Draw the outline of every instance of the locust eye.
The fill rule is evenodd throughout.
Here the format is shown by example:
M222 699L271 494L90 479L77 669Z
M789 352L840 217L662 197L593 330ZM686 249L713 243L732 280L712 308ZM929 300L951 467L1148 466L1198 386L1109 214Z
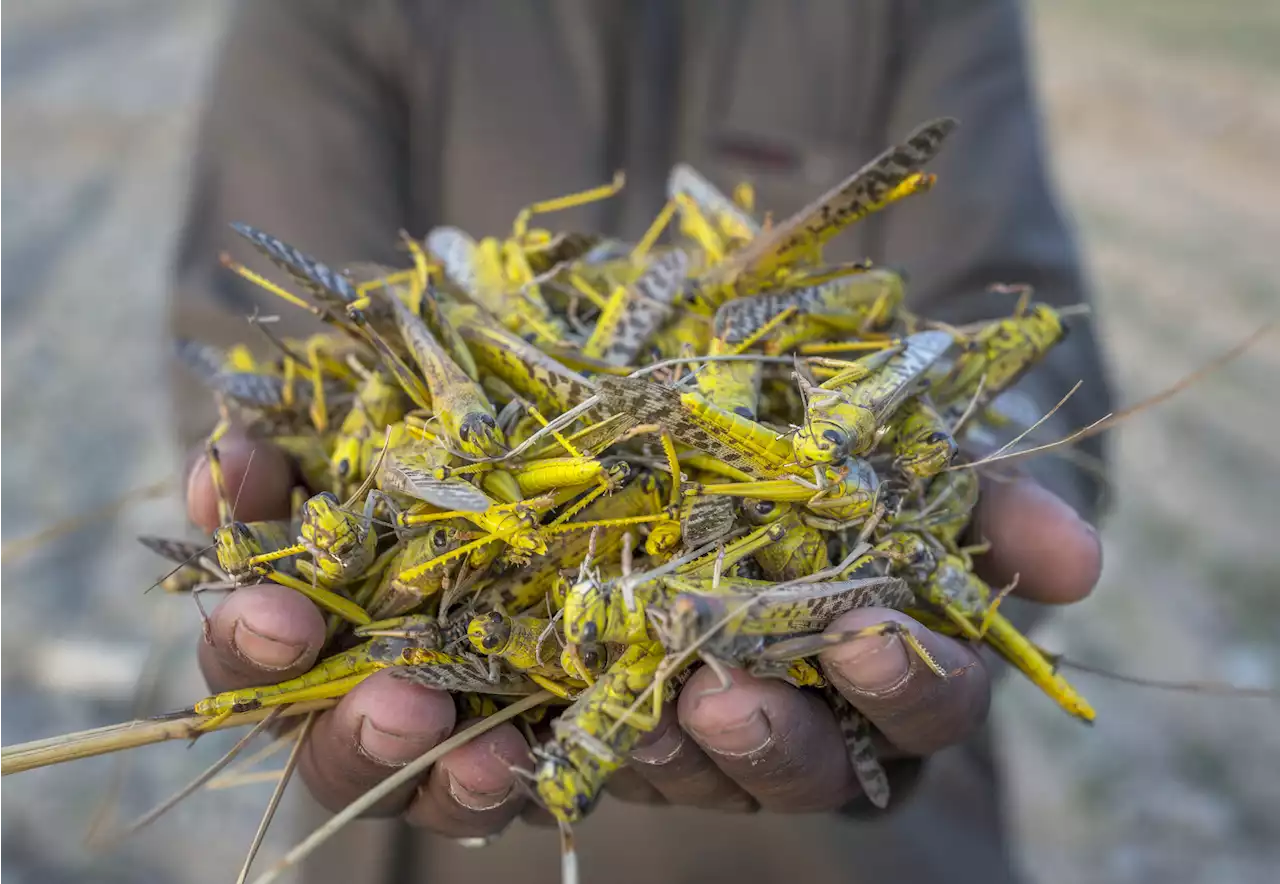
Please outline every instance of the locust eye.
M448 545L449 541L449 536L447 531L441 530L433 534L431 542L434 549L438 551L445 549Z
M583 667L589 670L594 671L600 667L601 663L601 656L599 651L594 649L582 650L580 655Z
M351 463L348 459L344 458L339 460L336 466L336 471L339 478L347 479L351 472Z
M336 507L340 505L340 501L334 493L327 491L323 491L315 496L326 503Z
M242 522L236 522L231 525L232 532L237 540L246 541L254 539L252 533L246 524Z
M755 503L755 511L757 515L766 516L773 512L777 505L772 501L762 500Z
M822 437L835 446L842 446L845 442L844 434L837 430L833 429L827 429L822 432Z
M583 642L594 642L598 634L598 630L597 625L593 622L589 622L582 628L582 638Z
M483 637L482 644L486 650L496 650L500 644L500 639L498 635L494 634L490 634Z

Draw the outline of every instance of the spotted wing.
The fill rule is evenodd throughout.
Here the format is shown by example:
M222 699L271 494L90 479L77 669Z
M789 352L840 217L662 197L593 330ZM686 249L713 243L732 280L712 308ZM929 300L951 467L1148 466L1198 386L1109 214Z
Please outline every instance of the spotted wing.
M824 243L848 226L885 206L898 188L937 155L942 143L958 124L953 118L941 118L925 124L912 133L905 141L886 150L852 175L800 211L758 237L713 270L711 281L728 284L745 274L765 274L811 247Z
M404 494L450 511L481 513L486 511L493 505L493 501L481 491L461 478L436 479L428 469L406 462L390 455L379 473L379 487L387 492Z
M232 222L231 227L247 240L261 253L289 275L295 282L306 290L320 303L343 308L357 300L359 295L355 287L347 277L298 249L269 234L241 222Z
M672 305L681 290L689 268L689 256L684 250L675 249L652 258L636 281L611 298L583 349L587 356L601 359L610 365L628 365L633 361L650 338L672 314Z
M638 424L653 423L661 425L679 443L706 453L737 469L754 476L775 476L779 469L769 456L756 451L747 438L735 439L736 445L726 441L732 437L726 430L726 426L754 427L758 432L773 435L767 428L739 416L730 414L708 403L703 404L703 414L687 405L683 395L675 389L640 378L622 377L602 377L597 379L599 394L606 409L611 413L630 415ZM725 420L725 426L720 425L708 415Z
M138 536L138 541L150 551L172 562L179 564L192 564L203 555L212 551L213 545L149 535Z
M738 502L735 498L724 496L694 496L681 513L681 531L683 541L686 547L693 549L713 542L728 535L734 528L736 521Z

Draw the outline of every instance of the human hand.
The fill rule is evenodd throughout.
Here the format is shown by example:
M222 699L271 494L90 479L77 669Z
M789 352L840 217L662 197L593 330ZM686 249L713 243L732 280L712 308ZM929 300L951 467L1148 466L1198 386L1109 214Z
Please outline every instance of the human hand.
M454 702L449 694L400 680L384 670L363 681L335 707L319 715L299 761L299 771L314 797L331 811L341 809L401 767L439 743L468 722L457 722ZM270 583L237 588L210 616L209 640L201 642L197 656L211 690L220 691L274 683L303 674L316 662L325 638L325 617L308 599L291 589ZM517 790L511 767L529 768L532 764L525 739L512 723L504 723L445 756L418 782L387 796L370 813L382 816L403 814L409 822L453 838L482 837L502 830L524 805L524 795ZM233 431L218 444L230 493L239 493L236 516L244 521L288 518L292 466L281 450ZM187 478L188 518L208 533L218 525L217 500L204 457L197 456Z
M717 674L705 667L691 678L657 727L632 754L631 764L611 781L610 790L620 798L736 811L819 812L844 808L861 794L835 716L821 698L779 682L732 671L733 686L720 692ZM986 719L991 676L970 644L931 632L901 612L864 608L842 616L829 629L845 632L891 620L903 623L951 676L940 680L894 636L860 638L823 652L820 660L833 685L876 726L883 738L879 748L898 801L918 768L917 759L963 741ZM318 719L299 767L315 798L331 809L340 808L451 734L458 723L448 694L412 684L382 672L371 677ZM1063 502L1028 479L985 487L977 515L979 531L993 546L976 564L981 577L998 587L1021 575L1015 594L1037 602L1065 605L1089 594L1102 567L1098 535ZM324 639L324 617L307 599L284 587L265 585L239 588L211 615L211 640L200 647L201 666L214 691L270 683L300 675L314 664ZM444 757L419 783L386 798L374 809L452 837L480 837L501 831L526 803L510 768L531 766L528 748L518 730L508 722ZM243 520L287 517L290 463L278 449L231 434L220 445L229 489L244 488L236 511ZM216 503L206 464L199 460L188 481L188 516L205 531L217 525Z

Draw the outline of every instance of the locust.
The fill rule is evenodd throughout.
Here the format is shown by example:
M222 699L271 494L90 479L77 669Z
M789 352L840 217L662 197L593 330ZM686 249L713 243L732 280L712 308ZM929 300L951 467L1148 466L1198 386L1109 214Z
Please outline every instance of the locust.
M494 611L473 618L468 627L468 638L476 651L523 673L542 687L565 699L569 699L586 684L570 677L560 662L560 645L553 620L527 615L513 617Z
M704 287L732 287L738 290L757 291L788 277L788 268L801 262L814 266L821 265L821 248L829 240L852 224L883 208L908 196L925 191L933 185L935 178L921 173L920 169L935 157L945 139L958 124L952 118L942 118L922 125L901 143L888 149L806 207L753 239L709 271L703 283Z
M681 163L672 168L667 181L667 196L675 202L680 218L680 230L699 246L710 266L719 263L727 253L746 244L760 234L761 228L746 208L724 194L690 165Z
M631 645L553 724L554 739L535 749L536 769L533 776L536 792L543 806L563 823L578 822L594 807L608 777L622 766L628 753L646 731L629 722L637 718L629 709L645 689L651 686L664 657L661 647L654 643Z
M1049 305L1030 302L1031 290L1026 287L1013 287L1021 294L1012 316L984 325L965 345L949 372L932 385L931 392L936 402L945 410L967 408L974 399L976 408L981 408L1015 383L1063 337L1065 331L1059 311Z
M477 242L464 232L452 227L437 227L428 234L425 245L442 266L445 276L471 299L495 316L503 316L508 328L539 343L557 344L563 338L563 327L553 317L536 281L533 264L543 267L559 253L574 257L586 242L581 238L552 247L553 237L529 230L528 222L534 215L564 210L611 197L621 190L625 180L620 174L608 185L533 204L517 213L510 240L500 241L490 238Z
M293 526L288 521L246 522L234 520L217 446L220 434L226 430L223 424L205 442L210 475L218 501L219 527L214 530L213 539L219 567L230 577L235 585L252 578L264 578L296 590L327 611L357 624L369 622L368 615L350 600L320 583L300 579L297 575L297 564L293 552L282 554L281 550L292 549Z
M804 465L836 463L866 452L875 445L885 423L916 389L931 366L944 356L952 344L952 337L944 331L925 331L904 339L901 346L864 358L816 387L797 376L806 400L806 416L792 439L796 461Z

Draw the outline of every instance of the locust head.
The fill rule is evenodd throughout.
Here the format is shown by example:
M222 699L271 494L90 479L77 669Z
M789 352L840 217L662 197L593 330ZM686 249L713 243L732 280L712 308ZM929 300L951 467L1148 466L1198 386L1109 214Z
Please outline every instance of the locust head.
M917 479L928 479L942 472L951 462L958 451L958 445L950 434L940 431L934 431L916 442L896 460L896 465L901 471Z
M567 646L561 653L560 664L568 676L592 683L607 667L607 650L604 644L597 642L588 642L583 644Z
M799 428L793 438L793 449L797 463L802 466L840 462L848 457L852 444L849 434L844 427L834 421L823 418L812 418Z
M578 582L571 587L566 596L564 606L564 629L566 641L575 644L596 642L604 632L607 625L607 600L604 589L598 581L589 578Z
M247 524L238 521L216 528L213 534L213 540L219 565L224 571L233 576L243 576L250 570L248 560L264 551L261 544Z
M741 506L741 511L745 519L753 525L763 525L775 523L791 510L790 504L760 499L744 499Z
M475 617L468 626L468 638L475 649L486 655L499 654L505 649L511 637L512 627L510 618L499 612L495 611L488 614Z
M505 437L494 416L490 414L473 412L464 417L457 429L457 439L464 454L477 458L496 457L507 449Z
M299 532L303 542L310 548L315 564L327 578L338 580L345 579L349 574L361 571L372 559L376 552L376 537L358 517L344 510L338 498L330 492L322 492L310 498L303 504Z

